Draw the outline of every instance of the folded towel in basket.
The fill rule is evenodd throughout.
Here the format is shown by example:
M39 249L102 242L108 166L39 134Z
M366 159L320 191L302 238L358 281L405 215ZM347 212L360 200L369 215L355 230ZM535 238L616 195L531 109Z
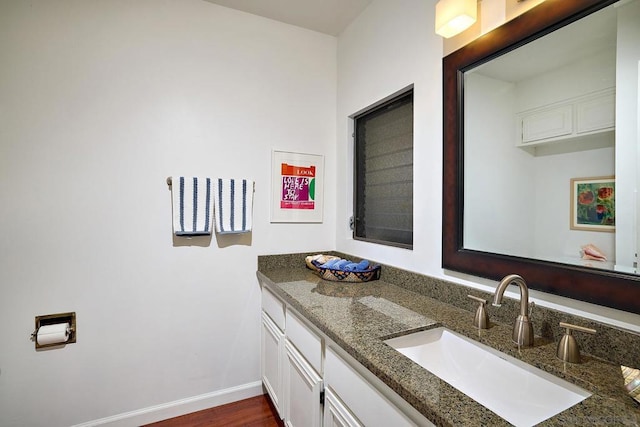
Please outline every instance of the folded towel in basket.
M172 179L173 219L173 229L176 236L187 236L210 235L212 230L211 218L212 204L212 183L210 178L186 177L181 176Z
M320 266L323 268L331 269L334 265L343 260L340 258L332 258Z
M252 209L254 189L254 181L246 179L224 179L218 178L216 188L214 193L215 219L215 231L220 234L243 233L250 232L252 228Z
M350 263L350 261L345 259L340 259L339 261L333 264L330 268L333 269L338 270L342 270L344 266Z
M343 267L343 271L347 271L362 272L367 270L369 266L369 261L367 260L363 260L357 263L353 262L348 264Z
M363 272L368 270L370 264L368 260L363 260L357 263L345 259L335 258L337 259L332 259L321 265L320 266L321 268L335 270L341 270L347 272Z

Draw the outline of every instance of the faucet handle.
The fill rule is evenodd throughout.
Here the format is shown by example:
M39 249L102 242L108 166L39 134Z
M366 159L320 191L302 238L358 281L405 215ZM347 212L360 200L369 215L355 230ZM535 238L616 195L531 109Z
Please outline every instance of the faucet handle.
M565 333L558 344L556 356L564 362L575 363L580 363L580 350L577 342L573 336L571 331L576 331L594 334L598 331L594 329L584 327L563 322L559 322L559 326L566 329Z
M488 329L489 325L489 317L486 311L485 307L487 300L481 298L476 296L470 295L466 295L471 299L480 303L476 311L473 323L474 326L480 329Z
M593 334L595 334L597 331L594 329L580 326L564 322L559 322L559 326L567 329L566 334L570 334L571 329L572 330Z
M466 295L471 299L481 303L482 304L486 304L487 302L487 300L473 295Z

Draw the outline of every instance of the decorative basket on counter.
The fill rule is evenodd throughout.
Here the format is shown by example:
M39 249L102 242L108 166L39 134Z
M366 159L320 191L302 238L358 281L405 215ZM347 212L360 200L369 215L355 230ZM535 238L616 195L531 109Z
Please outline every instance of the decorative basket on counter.
M321 278L325 280L339 282L346 282L355 283L366 282L379 279L381 272L381 266L377 264L371 265L365 270L351 271L347 271L339 269L325 268L321 265L332 259L339 258L339 257L320 255L308 256L305 261L308 267L318 273Z
M337 259L340 257L329 255L317 254L319 255L310 255L305 258L305 262L308 268L317 272L319 271L318 265L321 265L332 259Z
M380 265L376 265L369 269L364 271L347 271L331 269L319 268L319 275L325 280L333 281L350 282L356 283L357 282L365 282L379 279L381 271Z

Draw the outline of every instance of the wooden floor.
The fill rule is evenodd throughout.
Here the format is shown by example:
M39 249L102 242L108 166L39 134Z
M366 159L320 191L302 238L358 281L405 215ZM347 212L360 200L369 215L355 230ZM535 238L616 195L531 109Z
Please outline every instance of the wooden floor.
M150 424L143 427L215 427L222 426L245 427L283 427L283 423L279 418L276 411L267 395L259 396L201 411L170 419Z

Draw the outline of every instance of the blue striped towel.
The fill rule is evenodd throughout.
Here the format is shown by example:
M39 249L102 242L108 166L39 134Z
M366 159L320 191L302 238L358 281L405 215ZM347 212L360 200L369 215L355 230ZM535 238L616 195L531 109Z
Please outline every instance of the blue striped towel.
M215 227L216 233L223 234L251 232L252 227L252 211L254 188L254 181L246 179L226 179L218 178L214 196L215 216Z
M175 236L187 236L210 235L212 231L211 219L213 190L211 178L185 177L172 178L173 215L173 225Z

